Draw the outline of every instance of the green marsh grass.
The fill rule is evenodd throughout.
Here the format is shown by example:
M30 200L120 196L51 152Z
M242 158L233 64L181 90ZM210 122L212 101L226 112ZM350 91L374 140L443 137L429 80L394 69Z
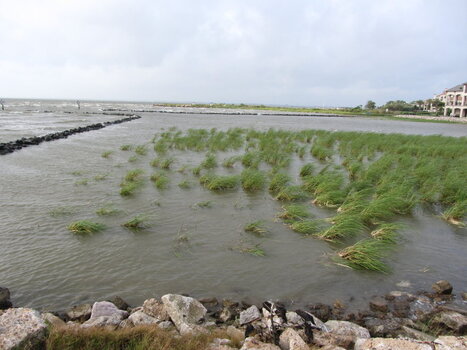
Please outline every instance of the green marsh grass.
M105 173L107 174L99 174L94 176L94 180L98 181L102 181L108 178L109 174Z
M144 173L144 171L145 170L137 168L139 169L133 169L127 172L124 178L125 181L130 182L136 181L141 179L141 177Z
M320 231L322 227L322 223L321 223L317 220L305 220L301 221L297 221L290 224L291 229L296 232L306 235L316 234Z
M370 234L374 239L393 244L397 243L398 236L397 232L400 228L401 230L401 225L396 223L385 223L378 225Z
M124 227L134 230L138 230L146 228L148 225L147 221L147 217L143 215L136 215L136 216L132 218L126 222L121 225Z
M465 226L465 223L461 220L466 216L467 210L467 200L465 200L455 204L448 209L446 210L442 213L442 217L447 221L455 225L463 227Z
M215 155L213 154L207 154L205 158L200 165L202 168L207 169L212 169L216 167L217 167L217 160Z
M128 162L132 163L137 161L138 159L138 157L136 156L130 156L128 160Z
M124 196L128 196L133 195L136 190L142 186L142 182L140 181L128 181L130 182L125 181L120 184L120 195Z
M104 158L108 158L115 152L111 151L105 151L100 155Z
M354 236L365 231L367 227L365 225L360 215L350 214L343 213L345 214L339 214L332 218L331 219L332 226L318 233L317 236L318 237L325 240L333 241L344 238Z
M314 166L312 163L308 163L303 166L302 167L299 174L301 178L302 177L308 176L312 175L315 167Z
M196 208L212 208L213 206L213 202L211 201L201 201L196 203L191 207Z
M130 144L123 144L125 145L121 145L120 148L121 151L128 151L132 150L133 146Z
M49 211L49 215L52 217L56 217L67 216L72 215L76 213L76 211L74 208L68 207L58 207Z
M137 145L135 149L135 153L142 156L146 155L148 151L147 149L147 145Z
M281 191L290 184L291 180L291 177L287 174L279 172L273 175L269 184L269 191L275 194L279 193Z
M80 221L73 222L66 228L72 232L76 234L89 234L98 232L103 230L107 227L103 224L86 220L82 220Z
M82 185L86 186L84 185L88 185L89 181L90 180L85 178L83 179L82 179L75 181L75 185L79 185L78 186Z
M181 188L184 189L188 189L192 187L193 185L194 184L190 181L188 180L184 180L182 181L177 185Z
M303 220L311 216L308 206L296 204L292 204L290 205L283 206L282 211L278 216L280 218L289 223L301 220Z
M96 210L96 214L100 216L110 216L119 214L122 211L118 209L111 205L106 205Z
M233 168L236 162L237 162L242 158L239 156L232 156L228 158L227 158L222 162L222 166L228 168Z
M152 174L151 173L150 179L158 189L167 189L170 182L170 180L166 173L161 171L160 171Z
M265 174L261 171L253 169L246 169L242 171L240 177L242 188L246 191L251 192L260 190L264 188L266 183L266 178Z
M231 190L237 188L240 182L240 177L237 175L231 175L225 176L210 174L205 174L200 179L200 183L206 188L210 190L215 191Z
M250 232L260 236L265 234L266 232L267 234L267 230L264 226L264 222L262 221L256 221L249 223L244 226L244 231L246 232Z
M304 200L308 197L306 193L302 190L301 186L292 185L288 185L288 186L283 187L277 194L275 198L278 200L283 201L297 201Z
M360 269L381 272L388 272L388 267L381 259L387 254L387 244L380 240L370 239L366 239L358 242L353 245L343 249L338 252L338 256L343 260L343 264L355 269Z

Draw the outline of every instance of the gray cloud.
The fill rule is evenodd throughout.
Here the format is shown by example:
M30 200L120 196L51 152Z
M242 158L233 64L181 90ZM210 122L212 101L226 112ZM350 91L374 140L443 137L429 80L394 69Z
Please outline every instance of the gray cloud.
M381 103L391 99L411 100L424 98L467 79L467 46L465 42L467 2L460 0L431 1L411 0L348 0L269 1L265 0L223 1L174 1L46 0L39 2L31 0L19 0L1 4L0 16L0 68L2 75L0 82L0 95L7 97L27 97L167 101L235 102L304 105L349 105L364 104L369 98Z

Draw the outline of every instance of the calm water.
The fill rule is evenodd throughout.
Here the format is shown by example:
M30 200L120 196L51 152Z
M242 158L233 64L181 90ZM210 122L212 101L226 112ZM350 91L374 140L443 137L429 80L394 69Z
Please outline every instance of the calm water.
M150 113L145 112L141 119L31 147L0 157L0 285L10 288L15 305L52 309L64 308L76 303L99 300L118 295L134 304L141 303L145 298L162 295L169 292L190 294L197 297L213 296L247 300L255 302L271 298L301 304L313 302L332 302L337 298L347 302L352 296L357 304L366 297L396 289L413 290L430 288L431 283L441 278L449 280L457 291L467 290L466 270L467 231L449 225L431 213L417 210L412 217L399 218L407 226L402 233L403 240L387 260L394 272L386 275L355 271L335 265L330 258L336 249L327 243L311 238L303 238L275 219L281 204L271 199L267 191L252 195L239 190L218 195L202 188L191 174L172 171L170 188L161 192L148 182L132 199L119 196L119 184L128 169L145 168L148 175L151 171L149 163L155 156L152 150L134 162L127 161L135 153L118 150L121 144L141 144L149 141L156 132L175 126L179 128L212 128L227 129L231 127L344 130L466 136L467 125L420 123L365 119L291 116L256 116ZM121 117L96 114L86 115L81 112L98 112L104 108L147 109L150 105L119 105L108 103L83 103L79 114L74 103L60 102L18 101L10 110L0 114L0 143L26 136L37 135ZM66 229L68 223L80 219L94 219L109 226L104 232L88 237L76 237ZM146 214L151 226L144 231L132 232L119 225L140 212ZM263 239L243 232L243 224L259 219L264 220L269 231ZM173 153L177 160L174 170L186 165L198 165L205 153ZM94 211L109 203L122 211L113 217L98 217ZM237 251L258 244L266 252L266 257L256 257ZM187 178L195 185L190 189L181 189L176 185ZM333 212L314 207L314 214L320 217L330 216ZM66 207L72 214L53 216L49 212ZM212 208L199 208L195 204L201 201L211 201ZM101 156L103 151L115 151L107 160ZM396 285L402 281L411 283L407 289ZM219 161L231 154L218 154ZM301 165L295 161L291 173ZM108 175L102 180L95 179L101 175Z

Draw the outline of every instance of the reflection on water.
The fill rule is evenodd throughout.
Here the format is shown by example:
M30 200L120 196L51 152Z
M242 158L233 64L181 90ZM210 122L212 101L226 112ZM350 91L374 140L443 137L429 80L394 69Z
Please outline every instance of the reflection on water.
M156 156L151 149L147 156L138 156L134 162L127 162L134 153L118 149L123 144L140 144L149 141L155 133L173 126L180 128L209 128L250 127L264 129L271 127L293 129L309 128L395 132L437 133L455 136L465 134L466 126L362 119L277 116L190 115L149 113L141 113L142 119L32 147L0 157L0 284L11 289L14 304L54 309L63 308L75 303L103 299L118 294L134 305L151 296L159 296L167 292L188 293L194 296L213 296L258 301L270 298L296 303L331 302L338 298L345 302L353 296L358 304L365 297L395 289L413 290L428 288L432 282L441 278L451 281L457 291L467 289L465 277L465 251L467 240L464 230L456 229L426 211L417 211L413 217L399 219L405 223L402 242L387 260L394 271L386 275L354 271L334 265L328 256L335 250L329 244L312 238L303 238L275 219L281 204L271 199L268 193L246 194L241 190L218 194L203 190L190 172L172 172L169 190L158 191L149 181L132 199L119 196L119 185L127 169L144 168L148 176L152 170L148 163ZM0 115L0 141L62 130L119 117L104 115L85 115L83 111L99 112L104 106L82 103L81 112L61 113L7 112ZM109 227L104 232L88 237L74 237L66 228L70 221L93 218ZM146 214L151 225L143 231L129 231L120 224L140 213ZM173 168L198 165L205 154L189 153L173 153L177 160ZM265 237L255 237L243 231L243 224L262 219L269 231ZM240 253L235 247L258 244L265 251L265 258ZM118 215L99 218L94 212L107 204L122 210ZM76 108L71 102L67 105L51 105L46 108L59 110ZM177 184L187 179L195 185L189 189L178 188ZM316 208L313 213L319 217L327 217L331 212ZM204 208L195 204L210 201L211 207ZM107 159L100 156L104 151L114 151ZM220 160L231 154L218 154ZM38 108L42 106L30 105L26 108Z

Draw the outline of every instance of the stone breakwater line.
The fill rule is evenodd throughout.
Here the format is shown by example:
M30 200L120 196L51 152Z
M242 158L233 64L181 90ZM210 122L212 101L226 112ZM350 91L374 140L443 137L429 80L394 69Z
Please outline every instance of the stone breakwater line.
M120 115L127 115L128 117L112 121L103 122L75 128L59 132L47 134L43 136L37 136L26 138L22 138L15 141L11 141L6 143L0 143L0 155L8 154L26 147L37 145L43 142L47 142L66 138L72 135L85 132L101 129L107 126L118 124L131 121L142 117L136 115L130 114L117 114ZM113 115L112 113L107 115Z
M213 331L222 331L225 337L214 339L206 349L211 350L301 350L319 349L328 350L394 350L398 349L415 350L456 350L467 349L467 293L456 296L452 293L453 287L446 281L442 280L432 284L433 292L420 292L413 294L397 291L371 298L368 309L347 314L345 305L337 302L332 306L321 304L312 304L303 309L289 310L279 302L266 301L259 305L210 298L198 300L185 295L169 294L145 300L141 306L131 307L119 296L109 300L73 306L69 309L55 312L41 312L27 308L13 308L8 288L0 288L0 350L41 348L47 340L47 328L52 327L65 332L72 331L76 334L81 330L92 328L104 328L115 332L140 326L155 327L174 337L207 334Z

